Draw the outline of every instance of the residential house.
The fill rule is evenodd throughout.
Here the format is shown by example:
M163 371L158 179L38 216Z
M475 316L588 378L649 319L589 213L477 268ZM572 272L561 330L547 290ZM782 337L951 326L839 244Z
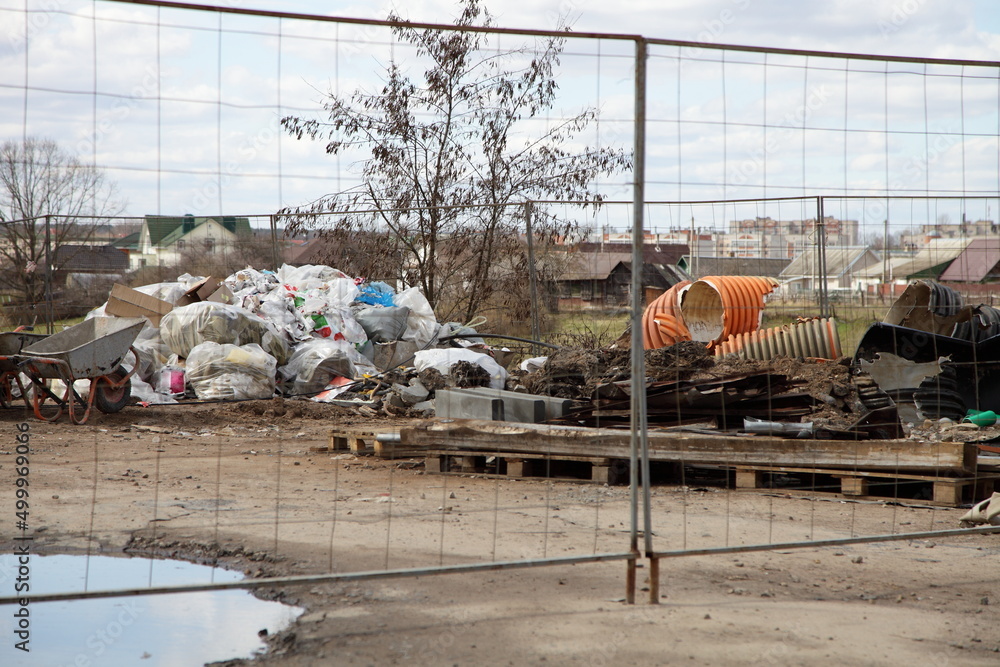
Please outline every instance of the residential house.
M556 280L558 309L600 309L626 307L629 303L633 270L631 247L626 244L603 244L599 244L583 243L568 258L567 267ZM689 275L676 265L687 250L687 245L655 246L643 247L642 286L660 292L681 281L691 279Z
M694 277L730 275L753 276L765 276L776 277L791 263L792 259L778 258L740 257L722 257L700 256L694 257L686 255L679 260L678 267L682 269Z
M111 245L63 245L56 248L52 261L55 283L69 287L88 288L97 283L104 283L116 280L120 281L129 270L129 258L126 252Z
M129 250L130 266L134 269L150 266L175 266L181 264L184 253L196 253L201 257L232 252L242 240L253 239L253 232L247 217L221 216L216 217L174 216L164 216L146 215L133 249L128 247L132 239L124 240L118 246Z
M919 248L936 240L945 240L949 239L970 241L979 238L1000 238L1000 226L988 219L981 219L973 221L963 216L963 222L957 223L921 224L916 230L903 233L900 238L900 244L905 248Z
M817 291L824 280L828 291L855 291L865 286L859 278L865 269L882 262L882 257L867 246L844 246L840 247L827 247L826 252L825 272L821 272L818 261L818 253L812 249L801 253L780 273L779 278L785 286L784 290L791 295L798 293Z
M945 282L968 283L990 283L1000 281L1000 239L994 238L981 238L972 240L968 245L950 264L940 275L940 281Z
M883 257L883 261L872 265L854 274L855 278L864 284L869 294L879 294L885 296L900 294L911 281L924 279L939 280L942 274L970 243L970 239L936 239L923 246L915 253Z

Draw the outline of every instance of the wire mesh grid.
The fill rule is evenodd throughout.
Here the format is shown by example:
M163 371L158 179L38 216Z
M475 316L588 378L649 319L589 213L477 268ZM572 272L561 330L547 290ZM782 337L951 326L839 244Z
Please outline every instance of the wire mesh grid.
M645 166L643 207L624 202L634 187L626 169L593 175L604 205L581 208L527 189L504 205L534 201L535 211L579 226L573 238L608 251L632 250L634 222L659 252L670 246L692 279L723 272L726 260L745 260L736 274L780 277L782 284L762 316L778 326L797 316L831 315L852 323L841 331L847 356L861 337L856 321L878 320L912 275L904 265L929 250L933 267L955 258L947 242L995 237L1000 177L1000 77L995 63L835 56L763 49L707 48L650 39L644 116L634 106L635 37L567 35L553 104L516 124L520 137L581 123L576 145L623 150L641 123L646 141L630 155ZM1 8L13 29L22 63L7 70L0 91L5 108L21 108L21 119L6 115L5 137L57 136L82 166L98 166L116 180L129 209L173 217L242 217L256 237L250 250L225 244L146 252L141 238L129 249L127 269L168 280L200 261L196 274L235 264L275 265L295 248L280 232L291 217L323 223L337 216L309 207L322 198L366 187L364 154L350 146L326 156L324 142L296 141L280 123L286 117L313 117L324 100L382 89L371 62L394 62L418 74L428 54L388 25L340 22L253 11L192 11L164 4L69 3L65 9ZM474 433L442 434L427 461L441 476L420 476L407 464L297 446L295 427L260 425L273 445L252 452L239 445L240 426L212 426L167 434L129 424L119 439L96 432L43 446L40 478L89 475L91 483L73 491L91 508L88 529L79 533L88 550L132 527L101 508L126 478L136 496L133 522L152 540L170 534L215 544L240 535L277 557L286 542L315 541L330 574L341 572L344 551L358 571L589 559L636 558L638 485L566 484L552 474L596 481L626 480L634 470L627 435L601 431L590 449L555 451L557 428L503 427L509 448L469 449ZM950 446L939 434L916 432L922 459L901 445L877 460L869 442L844 443L826 452L816 441L773 446L795 455L755 458L722 444L713 455L695 456L701 434L682 429L652 434L644 487L664 480L645 493L657 552L792 545L954 528L954 515L932 509L913 520L897 503L969 498L993 483L967 446ZM549 304L544 335L565 322L561 308L618 309L617 338L634 289L611 290L594 276L562 281L544 275L530 310ZM528 43L516 64L545 52L549 33L486 32L477 53L489 58ZM127 210L116 196L77 210L43 212L101 235L105 218ZM882 496L890 515L860 517L844 495ZM136 442L135 464L122 473L108 462L107 452L125 438ZM263 456L273 464L249 494L240 467ZM779 417L768 388L775 378L763 373L762 417ZM148 218L114 219L114 236L142 227ZM46 302L87 307L73 290ZM524 315L503 321L519 334L532 328ZM993 298L972 282L959 288L970 298ZM588 313L586 334L609 337ZM544 443L531 454L522 444L532 437ZM88 57L62 46L72 36ZM71 440L93 454L61 450ZM487 202L457 200L453 205L473 209ZM788 500L796 486L808 492L800 502ZM690 382L678 372L657 381ZM585 124L579 114L589 107L597 111ZM383 218L382 232L403 220ZM144 47L119 66L135 43ZM692 449L665 454L678 442ZM514 481L530 471L540 479Z

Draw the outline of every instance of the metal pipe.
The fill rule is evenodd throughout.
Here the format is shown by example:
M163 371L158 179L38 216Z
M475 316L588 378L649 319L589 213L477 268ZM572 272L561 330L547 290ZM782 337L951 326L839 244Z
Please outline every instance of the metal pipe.
M474 334L463 335L459 334L446 336L438 338L438 341L447 341L459 339L478 338L495 338L507 340L512 340L520 342L529 343L533 345L545 347L556 350L561 349L560 346L526 338L513 336L496 334L478 333Z
M630 550L638 552L639 455L645 397L645 385L644 350L641 335L643 248L645 107L646 45L640 38L635 45L634 117L633 128L634 137L633 170L633 216L630 297L630 330L631 334L630 353L631 364L630 419ZM634 587L634 571L630 570L627 577L627 595Z
M45 229L44 233L45 241L45 270L44 283L46 306L46 332L50 334L54 333L54 313L51 281L53 269L51 258L51 215L45 215Z
M649 604L660 604L660 562L658 558L650 558L650 587Z
M818 214L816 227L817 239L817 255L818 253L817 270L819 272L820 298L820 317L825 318L829 317L829 309L827 283L825 229L824 197L820 196L817 199L817 210Z
M277 229L277 216L273 214L269 216L270 223L271 245L272 265L272 269L276 271L279 267L278 262L278 252Z
M845 52L834 52L724 44L665 39L647 38L637 34L588 32L571 32L564 30L518 29L477 26L459 26L448 24L339 17L287 12L258 10L233 7L222 7L155 0L104 0L110 2L209 12L334 23L448 31L454 31L564 38L600 39L622 41L641 41L656 45L722 51L729 51L872 61L981 67L1000 66L1000 61L988 61L898 56L886 56Z
M1000 533L1000 526L986 526L981 528L958 529L909 533L889 534L861 537L765 544L735 546L655 552L646 555L650 558L672 558L690 556L715 555L803 548L814 548L843 545L937 538Z
M584 563L626 560L634 562L636 553L603 553L586 556L561 557L498 562L374 571L334 574L298 575L237 581L96 591L87 591L34 594L30 596L31 603L71 600L105 598L240 589L247 590L275 586L340 582L433 575L517 569L554 565L571 565ZM17 603L19 596L0 597L0 605Z
M647 406L645 379L644 347L642 337L642 316L644 308L643 278L644 274L644 236L647 74L648 46L643 38L636 41L636 99L633 206L634 212L633 247L632 352L633 365L632 382L632 393L636 400L637 414L633 414L633 439L638 438L642 490L644 549L648 553L653 550L652 533L650 475Z

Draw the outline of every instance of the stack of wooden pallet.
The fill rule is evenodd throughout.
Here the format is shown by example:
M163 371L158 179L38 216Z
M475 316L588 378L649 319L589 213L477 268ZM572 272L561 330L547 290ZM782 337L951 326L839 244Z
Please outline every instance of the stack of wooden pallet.
M918 481L932 485L934 503L953 506L988 493L1000 477L996 472L979 469L976 444L955 442L916 442L909 440L862 440L786 439L768 436L740 436L672 431L649 433L650 462L721 469L735 472L737 488L760 488L766 473L822 475L838 480L841 494L853 496L867 495L869 485L880 479ZM489 461L493 471L511 476L544 475L559 464L590 464L592 481L611 483L627 479L632 435L626 430L470 420L429 421L400 430L401 446L425 450L428 472L484 472Z

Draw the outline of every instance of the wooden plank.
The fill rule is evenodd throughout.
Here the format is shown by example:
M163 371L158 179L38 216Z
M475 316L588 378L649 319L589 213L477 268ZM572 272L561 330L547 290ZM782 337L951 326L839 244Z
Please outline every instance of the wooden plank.
M503 455L471 450L443 450L427 452L425 460L425 470L430 473L455 472L466 474L485 474L483 461L492 455L504 466L498 465L498 470L506 469L504 474L490 476L527 478L531 477L546 477L549 470L548 462L554 464L571 461L591 464L591 481L613 484L620 482L621 470L613 461L603 457L576 457L558 458L545 455L518 454L510 457ZM580 479L576 477L560 477L558 479Z
M813 439L785 439L768 436L737 436L678 433L649 432L650 461L671 461L694 465L711 464L731 466L770 465L807 466L813 468L886 470L945 471L973 471L976 461L976 448L974 444L952 442L919 443L907 440L842 441ZM547 454L556 459L571 456L598 456L627 459L630 455L630 433L624 430L551 425L517 424L472 420L430 421L401 430L402 443L442 449L459 449L531 454Z

